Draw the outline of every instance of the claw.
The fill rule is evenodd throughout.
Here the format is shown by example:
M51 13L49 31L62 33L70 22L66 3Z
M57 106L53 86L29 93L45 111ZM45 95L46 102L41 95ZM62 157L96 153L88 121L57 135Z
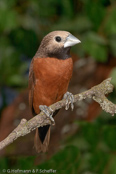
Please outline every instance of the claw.
M45 105L39 105L39 109L44 113L45 113L47 117L49 117L53 125L55 125L55 122L53 116L52 118L53 114L53 110L47 106Z
M71 109L73 112L74 106L73 102L74 104L74 97L72 93L68 92L67 92L65 93L63 98L66 99L66 103L65 108L67 111L69 108L70 103L71 105Z

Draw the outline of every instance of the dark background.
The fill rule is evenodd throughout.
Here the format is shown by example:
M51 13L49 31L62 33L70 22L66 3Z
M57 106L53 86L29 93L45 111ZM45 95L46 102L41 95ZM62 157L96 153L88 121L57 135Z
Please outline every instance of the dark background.
M29 66L32 58L37 50L42 38L48 33L54 30L67 30L81 40L81 44L77 45L72 48L72 55L74 63L74 70L72 79L69 88L70 91L74 94L84 91L106 79L111 76L115 89L116 87L116 0L45 0L47 1L39 0L0 0L0 140L2 140L17 126L22 118L30 119L32 117L28 103L28 78ZM33 142L34 132L24 137L21 137L12 144L1 151L0 160L0 172L1 174L3 169L18 169L22 170L37 169L52 169L57 170L57 174L61 174L65 172L71 174L116 174L116 118L102 111L98 104L88 99L84 101L76 103L74 111L65 111L64 107L55 118L56 124L51 130L51 138L48 152L44 154L37 154L33 147ZM114 88L114 92L107 97L114 103L116 102L116 93Z

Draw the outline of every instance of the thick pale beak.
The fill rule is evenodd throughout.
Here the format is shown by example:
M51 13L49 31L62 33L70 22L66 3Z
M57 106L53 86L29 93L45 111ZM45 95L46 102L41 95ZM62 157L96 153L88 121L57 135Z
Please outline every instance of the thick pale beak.
M70 47L79 43L81 43L81 41L71 34L70 33L66 39L65 43L64 44L64 48L69 47Z

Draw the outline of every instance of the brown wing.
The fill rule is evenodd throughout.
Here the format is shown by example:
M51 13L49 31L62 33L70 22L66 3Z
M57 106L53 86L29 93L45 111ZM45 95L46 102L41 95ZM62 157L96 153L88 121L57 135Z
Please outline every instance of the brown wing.
M30 65L29 74L29 103L32 113L34 113L33 102L33 95L35 82L34 77L33 64L34 60L33 58Z
M40 129L39 131L37 127L36 132L34 140L34 144L35 148L38 153L42 151L45 152L47 151L49 143L50 137L50 126L48 130L47 131L48 132L45 132L45 138L43 143L40 138L41 133L42 133L44 133L43 128L42 132L40 132ZM34 59L33 59L30 66L29 73L29 104L32 111L33 115L37 115L36 114L33 107L34 90L35 86L35 77L33 68L34 66ZM47 126L42 127L45 128L46 131L46 127Z

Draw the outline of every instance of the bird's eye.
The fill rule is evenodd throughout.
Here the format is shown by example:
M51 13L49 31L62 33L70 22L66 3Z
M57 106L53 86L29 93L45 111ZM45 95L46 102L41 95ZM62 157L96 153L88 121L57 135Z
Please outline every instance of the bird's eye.
M58 42L62 41L61 40L61 38L62 37L59 36L55 37L55 40Z

